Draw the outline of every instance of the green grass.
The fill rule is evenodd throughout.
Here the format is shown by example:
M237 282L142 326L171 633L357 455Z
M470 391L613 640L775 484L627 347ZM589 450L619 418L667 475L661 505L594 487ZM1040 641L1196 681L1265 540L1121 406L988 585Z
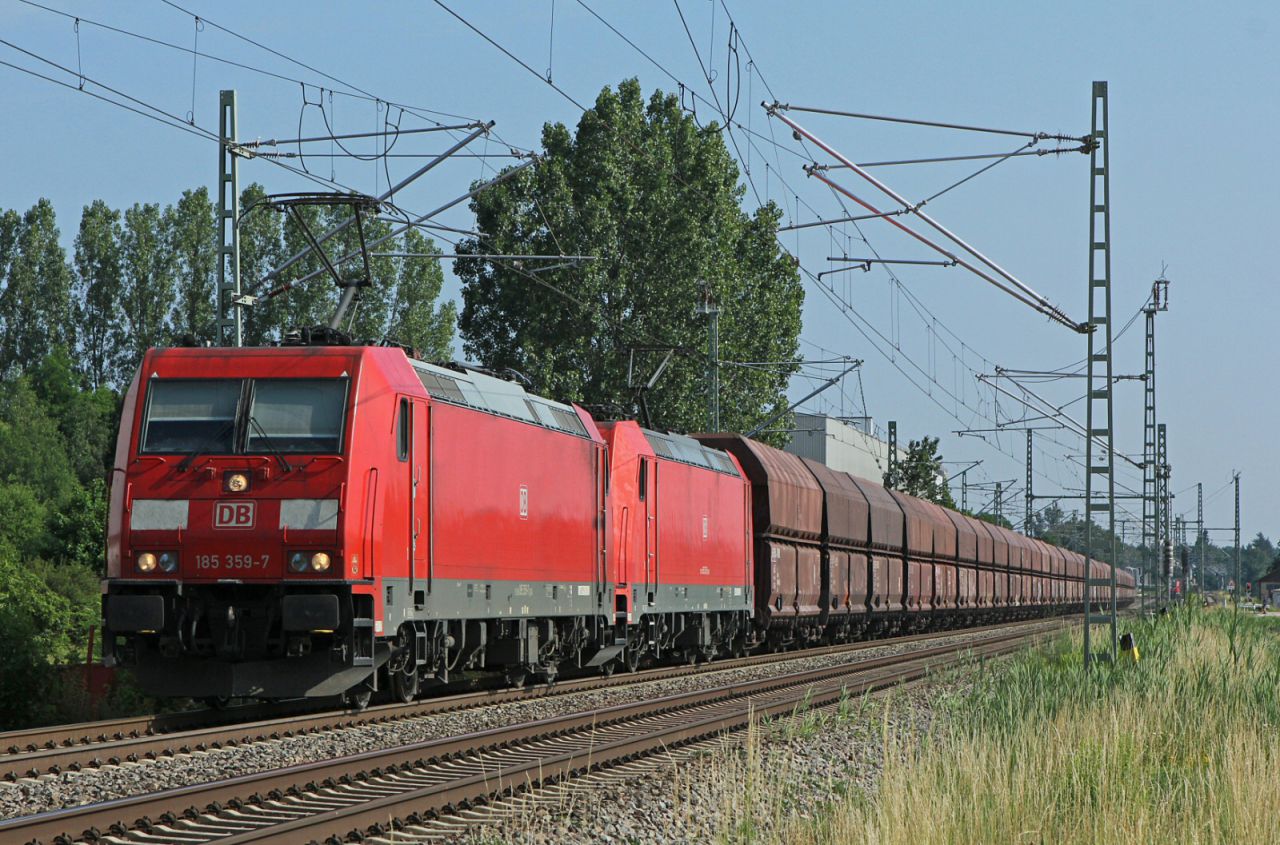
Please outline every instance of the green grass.
M983 673L968 693L945 699L945 714L928 737L901 735L886 727L884 766L878 790L837 804L820 818L789 826L785 841L941 845L945 843L1158 843L1266 842L1280 839L1280 631L1274 622L1241 613L1181 609L1157 621L1131 623L1142 660L1082 667L1079 631Z

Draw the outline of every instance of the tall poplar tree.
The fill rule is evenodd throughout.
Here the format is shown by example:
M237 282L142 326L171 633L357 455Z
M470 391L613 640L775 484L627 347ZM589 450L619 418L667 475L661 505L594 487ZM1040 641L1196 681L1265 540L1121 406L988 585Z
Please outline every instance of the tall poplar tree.
M108 207L104 201L96 200L84 208L75 244L74 260L76 271L74 288L80 358L80 367L94 388L103 387L115 378L125 337L121 317L121 297L123 273L120 212Z
M632 405L635 391L627 385L633 347L668 346L680 352L647 398L656 424L679 430L706 429L707 318L695 310L707 289L720 305L720 360L786 362L796 359L803 295L797 266L775 241L780 211L772 202L746 213L738 168L715 124L700 128L674 95L656 92L646 101L636 80L627 80L616 91L605 88L572 133L562 123L544 126L540 164L477 196L471 203L482 238L462 242L460 253L586 254L597 258L576 266L545 269L502 260L462 258L454 266L463 283L462 335L466 352L492 368L515 368L530 377L538 391L563 399L626 408ZM722 367L721 428L746 431L786 405L785 390L794 364L766 368ZM641 368L657 366L660 357L640 355Z
M177 336L187 335L201 342L215 340L215 317L217 249L214 206L205 187L184 191L176 206L166 209L164 217L173 260L176 285L176 308L173 317L173 330Z
M0 348L0 373L24 370L29 363L40 360L55 346L70 348L74 343L74 328L71 321L71 274L64 250L60 243L54 210L49 200L42 198L24 214L17 231L3 291L0 291L0 318L3 322L3 344Z
M241 279L244 292L266 293L257 289L259 282L285 259L282 237L282 219L280 214L270 210L254 207L267 193L261 184L253 183L241 192L241 205L242 213L239 230ZM279 338L280 316L283 311L283 299L277 298L243 309L243 338L246 346L260 346Z
M369 250L371 285L360 290L357 302L341 327L345 331L350 324L350 333L356 341L378 342L386 338L389 325L389 311L397 283L397 260L378 254L396 251L395 240ZM359 234L354 224L323 245L333 261L350 254L357 257L336 267L342 278L352 280L362 278L365 272L362 259ZM384 220L366 218L362 221L365 243L370 243L390 233L392 224ZM326 228L335 227L352 215L348 206L335 206L326 216ZM334 302L340 293L327 273L309 283L326 286L334 291Z
M15 250L21 223L21 217L15 210L7 209L0 213L0 282L6 278L9 265Z
M278 298L279 305L276 314L279 318L281 330L327 324L337 302L337 292L331 279L324 270L320 257L312 250L282 274L279 283L294 282L318 270L320 275L293 288ZM299 226L291 216L285 215L283 219L283 256L288 258L307 248L308 242ZM327 229L327 218L317 206L304 206L298 210L313 235L318 239ZM273 214L278 212L262 210L254 213Z
M457 318L457 306L451 301L435 306L443 286L444 278L440 260L426 257L407 257L400 260L400 268L395 300L391 307L391 326L388 332L390 339L410 347L423 359L440 361L452 359L452 339ZM412 227L404 235L403 252L410 254L429 255L438 251L434 241Z
M158 204L135 204L124 212L124 224L121 239L124 272L121 299L127 332L119 383L126 385L148 347L167 344L171 336L169 317L174 301L173 263L162 212Z

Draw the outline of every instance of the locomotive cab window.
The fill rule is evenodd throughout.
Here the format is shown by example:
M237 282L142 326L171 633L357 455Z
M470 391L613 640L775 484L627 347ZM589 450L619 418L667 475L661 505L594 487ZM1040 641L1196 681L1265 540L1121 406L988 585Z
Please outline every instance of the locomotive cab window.
M242 390L242 380L235 379L164 380L152 379L148 389L148 400L140 451L148 453L187 453L195 451L211 453L229 453L233 451L236 429L236 418Z
M245 454L270 453L274 451L293 453L336 453L340 451L347 387L346 379L271 379L255 381L245 427Z
M411 432L411 414L409 400L401 398L399 406L398 428L397 435L397 456L399 461L407 461L409 457Z

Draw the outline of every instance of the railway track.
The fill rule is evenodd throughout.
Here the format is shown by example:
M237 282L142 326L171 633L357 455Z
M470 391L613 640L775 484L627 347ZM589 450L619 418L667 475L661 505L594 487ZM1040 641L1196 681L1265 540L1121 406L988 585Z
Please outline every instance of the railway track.
M1046 625L971 641L932 646L904 655L892 655L570 714L538 721L375 751L0 822L0 841L49 843L82 840L98 842L270 843L375 840L394 835L399 842L432 835L425 826L432 818L611 767L654 752L711 738L744 727L756 718L793 713L798 706L821 707L855 696L922 679L932 670L977 656L990 657L1012 651L1058 627Z
M661 667L624 675L580 678L537 687L484 689L425 698L408 704L383 704L360 711L325 709L300 702L284 702L218 711L208 710L127 718L4 733L0 735L0 779L12 782L23 778L183 754L361 726L381 724L494 704L529 700L591 690L833 654L849 653L955 636L976 635L1009 629L1010 623L935 632L782 653L763 654L690 666Z

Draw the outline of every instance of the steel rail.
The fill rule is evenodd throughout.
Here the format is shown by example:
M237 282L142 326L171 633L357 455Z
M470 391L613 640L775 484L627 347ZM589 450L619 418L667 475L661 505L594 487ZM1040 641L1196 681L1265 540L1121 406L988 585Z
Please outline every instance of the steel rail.
M1007 629L1012 625L1034 625L1035 619L964 629L955 629L836 645L794 652L762 654L689 666L659 667L625 675L584 677L526 689L490 688L422 699L414 702L378 705L361 711L308 707L304 702L294 701L217 711L197 711L94 722L0 734L0 748L10 748L10 754L0 756L0 780L12 781L22 778L182 754L421 717L503 703L510 703L686 676L844 653L852 654L869 649Z
M285 797L335 790L337 786L357 784L366 792L396 775L429 767L462 769L465 777L310 815L310 826L341 824L344 830L381 823L401 813L442 810L538 784L635 754L719 733L765 713L783 713L802 701L816 707L855 694L917 678L941 664L964 658L956 655L1001 653L1062 626L1060 620L1032 631L1009 632L975 643L966 642L937 646L906 655L889 655L834 667L826 667L553 717L532 722L240 776L214 782L0 821L0 840L19 842L57 841L80 838L101 839L103 831L120 840L135 828L155 842L157 825L208 825L229 832L250 823L214 820L226 810L243 815L251 804L274 810ZM190 831L191 841L251 842L270 841L301 842L305 819L295 818L291 823L252 825L260 828L222 837ZM504 767L500 776L489 762L478 775L469 775L461 760L518 748L523 763ZM600 731L638 720L651 723L642 734L614 747L594 741ZM548 757L537 750L552 740L586 731L590 740L584 746ZM689 720L688 713L735 700L738 712L718 713ZM890 670L854 685L847 678L879 670ZM793 694L763 704L759 698L789 691ZM662 728L658 717L675 718L674 727Z

